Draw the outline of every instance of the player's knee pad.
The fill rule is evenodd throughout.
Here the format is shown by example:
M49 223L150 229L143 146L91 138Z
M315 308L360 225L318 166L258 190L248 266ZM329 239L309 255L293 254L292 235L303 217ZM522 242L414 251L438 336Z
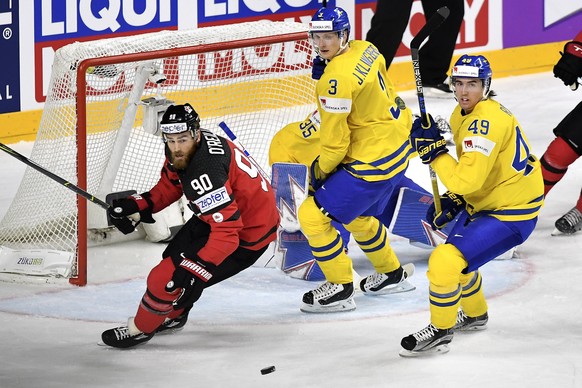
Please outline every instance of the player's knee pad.
M542 166L548 169L552 172L565 172L569 165L571 165L579 156L563 137L557 136L550 144L543 155L541 159ZM559 171L552 171L557 170Z
M461 285L463 289L463 295L466 296L476 290L481 288L482 279L479 271L474 271L467 274L461 274L460 281Z
M429 258L427 276L430 283L438 286L455 288L459 285L461 276L463 269L467 267L467 263L462 254L454 245L448 243L437 246Z
M323 214L316 204L313 196L309 196L300 206L298 212L298 216L302 230L308 238L325 233L330 227L331 219Z
M181 289L177 289L171 292L167 291L166 286L171 280L175 268L171 258L166 258L150 271L147 280L147 289L142 299L142 306L151 312L162 315L167 314L172 311L173 307L172 303L179 297Z
M346 229L351 232L355 239L358 240L369 239L373 235L377 233L380 226L380 222L376 218L372 217L357 217L350 223L345 225Z

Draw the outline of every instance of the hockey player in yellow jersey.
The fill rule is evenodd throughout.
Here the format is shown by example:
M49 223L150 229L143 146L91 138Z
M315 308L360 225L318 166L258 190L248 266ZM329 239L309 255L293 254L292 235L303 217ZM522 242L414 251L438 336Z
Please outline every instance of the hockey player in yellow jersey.
M452 229L445 243L435 248L429 258L427 275L429 282L430 323L425 329L403 338L401 356L412 356L428 352L446 352L455 332L483 329L488 321L487 305L483 292L479 268L500 254L524 242L534 229L543 201L544 189L540 163L530 152L531 148L519 123L510 111L494 99L490 91L492 71L488 60L482 56L463 55L452 68L452 86L458 105L454 110L450 120L456 147L457 159L450 155L431 117L429 128L423 128L420 120L415 121L410 136L411 143L425 164L430 164L448 190L441 198L442 208L438 215L431 208L426 218L438 229L460 212L460 218Z
M386 230L374 216L381 213L402 177L414 152L408 141L408 128L396 120L404 110L399 109L403 102L394 92L393 86L387 76L384 58L372 44L362 41L349 41L350 22L344 9L323 7L315 13L310 24L310 36L318 56L314 61L313 75L321 76L316 85L317 106L321 117L320 138L320 154L310 165L310 182L315 194L307 198L299 208L298 217L303 231L307 238L313 254L326 278L326 282L303 296L301 311L309 312L349 311L355 309L352 261L343 250L343 241L330 221L334 220L344 225L373 264L376 272L362 280L360 286L364 292L374 292L385 287L396 287L408 277L389 244Z

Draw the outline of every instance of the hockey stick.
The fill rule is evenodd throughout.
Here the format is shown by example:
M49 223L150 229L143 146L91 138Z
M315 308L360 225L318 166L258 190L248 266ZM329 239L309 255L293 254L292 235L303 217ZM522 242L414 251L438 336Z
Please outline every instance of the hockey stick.
M28 158L0 142L0 149L4 151L12 156L46 176L91 202L96 204L100 206L106 210L110 208L110 205L103 201L97 198L75 185L69 182L55 174L47 170Z
M444 21L448 17L450 12L446 6L438 9L437 11L427 22L412 40L410 46L411 54L416 86L417 94L423 127L428 127L429 121L425 103L419 65L419 50L421 45ZM436 213L441 212L441 205L437 177L433 168L429 164L429 169Z
M227 125L223 120L218 125L226 134L235 145L244 152L245 156L247 156L252 163L257 167L263 178L270 182L270 178L248 151L244 146L238 139L234 133Z

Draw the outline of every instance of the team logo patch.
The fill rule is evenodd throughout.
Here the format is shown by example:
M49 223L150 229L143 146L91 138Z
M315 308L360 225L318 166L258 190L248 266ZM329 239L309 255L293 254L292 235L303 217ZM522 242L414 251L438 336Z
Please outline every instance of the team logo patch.
M490 155L494 148L496 143L484 137L476 136L471 136L463 139L462 148L464 152L479 152L486 156L490 156Z
M219 212L212 214L212 218L213 218L215 222L220 223L224 220L224 216Z
M309 30L314 32L319 31L333 31L333 22L331 21L311 21L309 24ZM322 16L318 16L320 17L324 16L320 14Z
M348 113L351 111L352 101L351 99L336 98L326 97L320 97L319 98L322 109L328 112L333 113Z
M479 70L477 67L473 66L464 66L460 65L462 66L454 66L452 70L452 76L454 77L458 77L477 78L479 75Z
M225 187L221 187L205 195L194 201L194 203L199 207L201 214L209 211L231 201L231 199Z
M316 110L311 114L310 118L313 124L314 124L319 128L321 124L321 119L318 110Z
M175 134L187 131L188 130L187 123L170 123L168 124L160 124L160 127L163 133L168 134Z

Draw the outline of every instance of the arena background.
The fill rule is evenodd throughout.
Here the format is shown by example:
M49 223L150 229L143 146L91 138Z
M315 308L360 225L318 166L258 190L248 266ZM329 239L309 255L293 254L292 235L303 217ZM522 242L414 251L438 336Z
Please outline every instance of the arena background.
M72 42L132 35L168 29L186 29L267 19L308 22L314 11L321 6L321 0L123 0L64 1L56 0L14 0L0 3L0 52L9 60L4 60L0 74L0 142L7 143L34 140L40 121L55 50ZM465 0L465 17L459 36L453 61L464 53L482 53L490 59L496 78L551 70L565 41L570 40L578 33L582 22L582 4L576 1L528 0ZM394 62L390 69L390 76L400 91L413 89L414 83L408 46L412 37L425 22L420 0L415 0L409 24ZM352 24L351 38L364 39L376 6L376 1L362 0L329 0L328 6L341 6L349 13Z

